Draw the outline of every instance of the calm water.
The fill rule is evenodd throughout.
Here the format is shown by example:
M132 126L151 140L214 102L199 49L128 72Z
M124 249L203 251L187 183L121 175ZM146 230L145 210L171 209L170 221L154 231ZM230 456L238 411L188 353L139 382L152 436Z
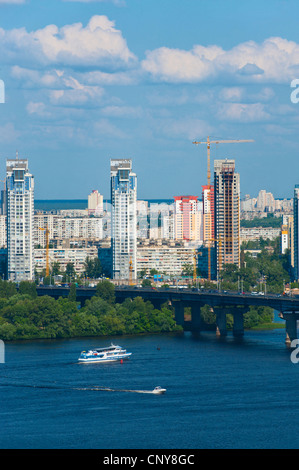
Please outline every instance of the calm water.
M246 332L245 338L240 343L229 336L224 340L217 339L213 333L204 333L197 339L187 332L183 335L154 335L150 336L111 338L116 343L120 343L133 353L130 359L122 364L78 364L76 360L80 351L88 347L107 345L110 341L91 339L57 340L6 344L6 363L0 365L1 374L0 383L0 448L5 449L21 448L114 449L290 448L299 448L299 364L292 364L289 352L284 344L285 332L279 329L265 332ZM78 388L109 387L113 389L149 390L158 385L167 388L166 394L161 396L115 391L78 390Z

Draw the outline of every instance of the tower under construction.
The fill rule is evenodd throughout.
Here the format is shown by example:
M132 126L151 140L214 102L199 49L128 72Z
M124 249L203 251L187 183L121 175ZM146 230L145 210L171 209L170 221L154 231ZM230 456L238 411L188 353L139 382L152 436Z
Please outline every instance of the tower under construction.
M240 267L240 178L239 174L235 172L235 160L224 159L214 161L214 186L215 208L215 238L221 240L221 243L217 243L217 272L221 271L223 264L234 264Z

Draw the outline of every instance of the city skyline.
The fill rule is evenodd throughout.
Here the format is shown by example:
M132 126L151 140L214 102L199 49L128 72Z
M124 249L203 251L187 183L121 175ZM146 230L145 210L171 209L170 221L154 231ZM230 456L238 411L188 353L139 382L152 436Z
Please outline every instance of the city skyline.
M292 189L297 183L295 165L299 141L297 130L299 105L291 101L291 82L299 77L299 35L296 22L299 6L295 1L274 0L269 9L269 2L252 0L249 5L234 0L207 2L201 1L185 4L168 0L162 3L132 0L82 1L53 0L48 4L39 0L1 0L0 5L0 40L2 55L0 78L5 84L5 103L0 104L1 155L0 174L5 175L5 160L19 151L21 157L30 159L32 171L36 177L35 199L82 199L94 189L98 189L106 200L109 196L109 158L132 158L139 181L139 199L170 198L177 194L201 194L201 186L206 184L206 150L204 146L193 146L192 141L212 136L222 139L254 139L254 144L220 144L211 148L211 167L214 160L225 158L234 159L242 178L241 199L247 194L256 194L262 186L279 198L292 197Z

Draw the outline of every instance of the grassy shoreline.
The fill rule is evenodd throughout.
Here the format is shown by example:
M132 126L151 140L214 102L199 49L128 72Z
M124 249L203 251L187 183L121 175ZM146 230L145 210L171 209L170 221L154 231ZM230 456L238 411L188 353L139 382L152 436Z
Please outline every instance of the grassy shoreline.
M285 327L285 323L278 323L274 322L272 323L266 323L262 325L258 325L247 329L247 331L254 330L263 330L280 329L284 329Z

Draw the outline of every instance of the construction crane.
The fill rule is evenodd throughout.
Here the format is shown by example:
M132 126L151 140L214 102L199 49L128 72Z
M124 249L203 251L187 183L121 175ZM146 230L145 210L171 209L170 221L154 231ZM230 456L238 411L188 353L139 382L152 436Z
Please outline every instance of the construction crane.
M210 140L209 136L208 136L206 141L193 141L192 143L197 145L200 144L207 144L207 183L209 187L210 185L211 174L210 169L210 146L211 144L228 143L239 143L250 142L254 142L254 140Z
M43 228L39 227L39 230L41 230L45 231L46 237L46 277L50 276L49 275L49 231L48 226L45 228Z
M210 202L211 178L210 161L210 148L211 144L228 143L236 143L253 142L255 141L251 139L243 140L210 140L210 137L208 136L206 141L193 141L192 143L197 145L202 144L206 144L207 146L207 184L208 192L207 194L208 202ZM210 282L211 278L211 255L210 250L211 248L210 243L211 239L209 239L208 242L208 267L209 265L208 274L208 279ZM210 214L208 221L209 219L209 234L211 237L211 216ZM209 203L209 210L211 214L211 208Z

